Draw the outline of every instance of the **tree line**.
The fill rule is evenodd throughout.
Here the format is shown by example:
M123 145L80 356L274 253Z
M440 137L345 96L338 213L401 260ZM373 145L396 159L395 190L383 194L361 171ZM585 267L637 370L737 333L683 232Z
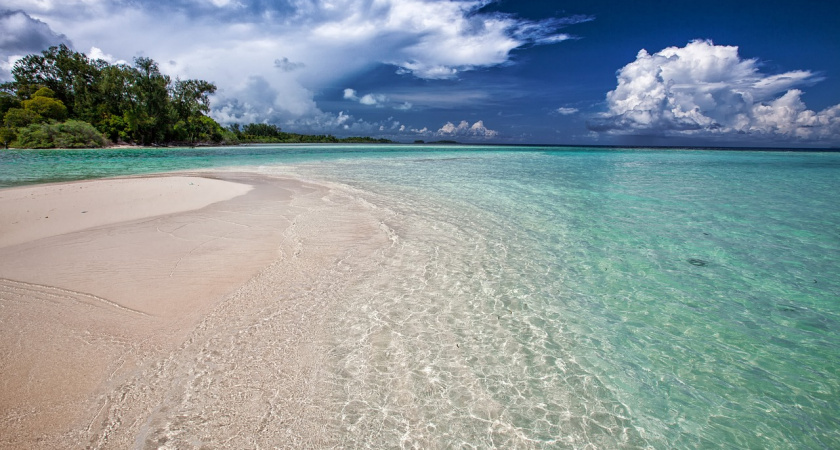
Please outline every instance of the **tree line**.
M236 141L244 143L393 143L393 141L386 139L379 139L368 137L356 137L338 138L332 135L310 135L284 132L277 126L273 124L257 123L252 123L242 126L235 122L226 129Z
M216 85L209 81L172 79L161 72L157 63L148 57L136 57L132 64L112 64L100 59L92 59L63 45L48 48L40 54L30 54L17 61L12 69L13 81L0 85L0 143L6 147L43 148L102 147L110 141L150 145L257 142L389 142L367 138L338 139L332 136L310 136L283 132L275 125L261 124L233 125L225 129L209 116L209 97L217 90Z
M222 127L207 115L209 111L209 95L215 92L216 87L213 83L202 80L173 80L160 72L158 64L150 58L136 57L133 64L112 64L100 59L91 59L60 44L38 54L28 55L17 61L12 69L13 81L0 86L0 111L3 115L2 139L5 146L14 143L24 147L50 146L50 142L37 142L39 137L44 141L61 130L84 131L89 134L93 129L104 138L114 142L127 142L149 145L174 142L222 141ZM104 139L99 142L75 142L75 146L104 145Z

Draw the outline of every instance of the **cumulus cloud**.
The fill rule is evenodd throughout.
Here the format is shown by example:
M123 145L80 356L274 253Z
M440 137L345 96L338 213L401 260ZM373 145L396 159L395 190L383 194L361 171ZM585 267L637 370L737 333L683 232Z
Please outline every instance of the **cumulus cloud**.
M799 70L773 75L762 74L756 59L740 59L737 47L715 45L710 41L696 40L683 47L670 47L653 54L641 49L635 61L618 70L618 86L607 94L608 111L591 121L589 126L592 130L617 134L648 134L670 136L688 136L727 137L747 134L755 137L786 138L804 140L840 140L840 104L817 112L808 109L801 99L802 91L796 88L822 81L819 76L807 70Z
M555 110L558 114L565 115L569 115L577 113L579 111L577 108L567 107L560 107Z
M471 125L466 121L461 121L456 127L452 122L448 122L438 130L436 134L440 136L451 137L467 137L492 138L500 135L497 131L486 128L482 120L479 120L472 125Z
M307 133L320 134L324 133L342 136L380 134L398 138L399 133L405 131L405 125L391 118L381 121L370 122L352 115L344 111L333 113L321 111L309 97L305 90L296 92L294 88L281 90L273 87L266 79L255 75L230 92L218 96L213 100L215 105L210 114L215 120L224 125L236 123L270 123L279 125L284 129Z
M316 116L323 114L317 107L311 97L311 93L295 84L282 84L275 86L262 76L251 76L242 83L215 95L213 102L213 108L210 115L222 124L259 122L282 123L304 116Z
M344 91L344 99L355 101L358 101L359 99L355 90L350 88L346 88Z
M387 96L380 94L367 94L359 99L359 103L370 106L383 106L383 103L387 102L388 100Z
M392 118L379 121L368 121L354 116L341 110L338 114L324 113L306 117L302 117L284 122L283 126L304 132L319 133L328 133L341 136L362 135L370 135L374 134L393 139L399 139L406 136L407 126Z
M113 55L107 54L97 47L91 47L90 51L87 54L88 57L93 60L102 60L107 62L110 64L128 64L127 60L116 59Z
M41 51L58 44L70 44L69 40L65 35L54 32L45 22L35 19L23 11L0 10L0 28L3 32L0 36L0 51L9 54L26 54Z
M357 91L351 88L347 88L344 90L343 99L353 101L367 106L382 107L388 106L398 110L410 110L413 106L410 102L396 103L392 102L388 95L373 93L366 94L360 97L357 92Z
M344 90L344 99L354 101L367 106L373 106L382 107L388 101L388 97L383 94L376 94L370 93L359 97L354 89L348 88Z
M590 17L576 16L572 18L531 21L500 13L483 13L478 10L487 4L487 0L441 1L413 0L384 0L372 3L349 0L338 0L329 3L329 8L317 1L312 9L324 14L331 11L332 20L322 22L312 30L314 37L335 42L347 42L376 47L378 61L398 66L398 72L428 79L454 78L459 72L506 63L512 50L527 45L546 44L566 40L570 36L557 32L562 27L590 20Z
M0 54L0 81L11 79L10 72L17 60L30 53L38 53L52 46L62 44L72 45L65 35L54 32L47 23L36 19L21 10L0 10Z

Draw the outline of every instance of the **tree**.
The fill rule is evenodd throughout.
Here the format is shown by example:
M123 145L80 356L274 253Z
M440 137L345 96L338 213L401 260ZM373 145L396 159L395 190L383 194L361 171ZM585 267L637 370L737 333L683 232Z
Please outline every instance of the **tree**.
M68 114L67 109L61 101L54 98L55 94L50 88L41 88L33 94L29 100L25 100L21 102L24 109L32 111L36 113L45 119L49 119L59 121L66 119Z
M173 124L170 118L169 98L168 89L170 78L159 71L158 64L149 58L141 57L135 59L134 71L129 98L129 108L124 115L132 139L147 145L165 141Z
M172 92L172 104L177 120L178 129L185 135L178 137L193 142L198 140L198 136L204 132L206 135L206 127L205 114L210 112L209 101L209 95L216 91L216 86L212 83L201 80L176 80Z
M281 129L277 126L272 124L258 123L251 123L244 126L242 130L242 134L247 135L253 136L268 137L279 137L281 133Z
M2 117L9 109L13 108L17 108L21 107L21 103L19 99L13 94L9 92L0 91L0 117Z
M89 60L84 54L70 50L65 44L48 48L40 55L33 54L26 56L16 62L12 71L18 90L18 95L24 97L31 96L33 87L46 87L54 91L56 99L60 100L68 109L70 115L84 114L85 100L88 100L90 88L95 85L95 81L98 76L98 67Z
M126 112L130 110L132 103L131 91L133 81L136 77L135 69L125 64L109 65L102 68L96 91L99 99L95 111L95 117L89 121L113 141L128 141L132 139L128 131L128 126L124 116Z
M38 123L44 120L37 112L30 109L18 108L9 109L4 116L4 125L8 127L15 128L24 127L34 123Z
M17 138L17 134L15 129L7 126L0 126L0 141L3 145L5 149L8 149L10 144Z

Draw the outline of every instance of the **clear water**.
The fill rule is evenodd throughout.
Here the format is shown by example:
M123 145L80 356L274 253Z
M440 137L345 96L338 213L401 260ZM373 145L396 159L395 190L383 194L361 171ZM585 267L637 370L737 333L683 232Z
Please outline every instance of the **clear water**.
M194 168L246 166L262 172L331 181L379 210L395 244L349 296L335 343L335 382L344 387L336 403L346 446L480 446L638 448L840 448L840 174L840 153L520 148L450 148L301 146L268 148L184 149L57 152L0 152L0 183L4 185Z

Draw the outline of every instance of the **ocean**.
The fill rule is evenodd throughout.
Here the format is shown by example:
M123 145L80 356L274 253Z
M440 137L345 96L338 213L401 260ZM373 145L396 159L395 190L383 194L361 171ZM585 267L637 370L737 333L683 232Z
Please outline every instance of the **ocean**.
M330 383L342 387L332 400L343 447L699 448L839 448L840 439L840 152L554 147L266 145L228 148L47 151L0 151L0 187L37 183L178 170L243 170L326 183L376 210L393 244L365 266L365 276L345 292L338 321L332 327Z

